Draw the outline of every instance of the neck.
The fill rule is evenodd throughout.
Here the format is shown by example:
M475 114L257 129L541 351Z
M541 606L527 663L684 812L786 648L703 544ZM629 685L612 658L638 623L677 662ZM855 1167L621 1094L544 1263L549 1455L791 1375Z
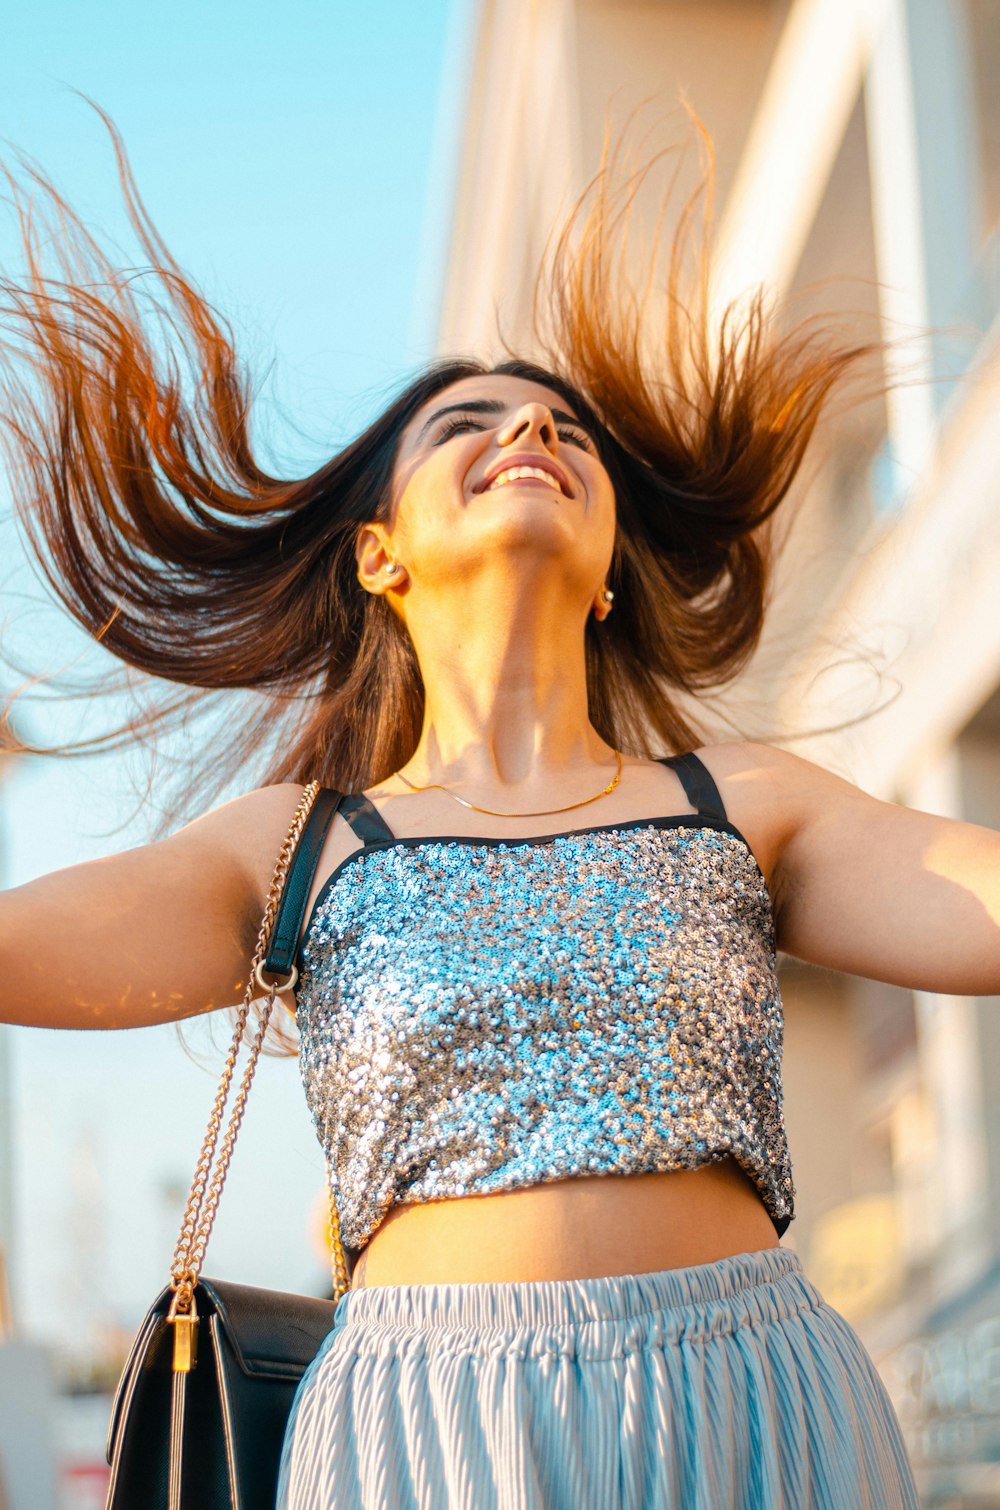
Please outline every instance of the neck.
M595 765L613 775L612 751L589 722L584 646L585 614L573 621L526 603L518 614L494 613L478 597L474 622L458 603L436 611L424 634L414 633L425 689L425 716L420 740L405 772L417 784L440 781L487 805L514 806L513 791L528 805L536 794L541 807L564 790L558 783L572 782L562 801L574 800L577 783L593 785Z

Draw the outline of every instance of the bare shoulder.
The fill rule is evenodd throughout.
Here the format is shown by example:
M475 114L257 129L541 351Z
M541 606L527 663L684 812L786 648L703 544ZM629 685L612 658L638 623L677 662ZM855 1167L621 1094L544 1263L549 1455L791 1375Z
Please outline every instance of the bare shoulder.
M996 995L1000 984L1000 833L991 828L929 813L876 796L818 764L765 744L713 745L699 753L717 781L731 817L760 857L773 898L778 948L800 960L914 990L974 995Z
M279 851L304 790L301 783L281 783L258 788L217 807L178 831L168 843L184 846L188 859L212 855L212 863L225 863L238 869L251 899L250 915L256 917L263 911ZM338 819L330 828L320 854L311 901L328 874L357 847L359 842L349 827Z
M240 1000L278 850L302 793L301 786L290 784L260 789L218 806L165 839L48 874L2 894L5 998L4 1020L51 1027L125 1028L146 1026L211 1011Z
M258 788L221 804L180 828L164 844L165 848L184 853L193 864L202 856L211 863L227 865L241 872L255 901L264 904L278 852L305 789L298 783L282 783Z
M172 837L211 836L214 841L234 846L243 841L251 841L254 835L278 827L287 829L304 789L300 783L282 783L258 788L224 802L184 825Z
M728 816L749 842L775 895L781 894L784 884L783 866L796 836L822 812L832 819L848 803L859 801L868 804L874 802L855 785L814 762L767 743L747 740L722 743L699 748L696 752L717 782Z
M819 764L767 743L748 740L716 744L700 748L696 752L714 776L721 790L724 784L740 802L753 798L763 803L776 800L797 809L814 801L822 794L837 790L845 794L860 791L857 787Z

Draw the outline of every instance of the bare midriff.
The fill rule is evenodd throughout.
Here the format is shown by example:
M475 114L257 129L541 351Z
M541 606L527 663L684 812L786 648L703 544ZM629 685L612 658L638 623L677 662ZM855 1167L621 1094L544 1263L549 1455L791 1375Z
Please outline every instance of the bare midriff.
M378 1228L355 1267L351 1288L403 1284L541 1281L642 1273L709 1263L739 1253L777 1246L776 1230L753 1184L732 1158L691 1171L626 1175L593 1175L568 1178L513 1191L397 1205Z

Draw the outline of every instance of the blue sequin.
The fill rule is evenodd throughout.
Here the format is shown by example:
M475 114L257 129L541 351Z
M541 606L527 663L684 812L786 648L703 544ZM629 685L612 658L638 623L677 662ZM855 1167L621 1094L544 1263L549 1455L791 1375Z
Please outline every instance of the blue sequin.
M693 817L519 841L403 840L357 852L339 869L314 910L303 947L297 1014L301 1069L310 1108L333 1175L344 1244L361 1249L395 1203L510 1190L577 1175L685 1170L732 1155L755 1183L772 1219L792 1216L794 1192L782 1114L781 1070L782 1018L769 894L754 857L737 833Z

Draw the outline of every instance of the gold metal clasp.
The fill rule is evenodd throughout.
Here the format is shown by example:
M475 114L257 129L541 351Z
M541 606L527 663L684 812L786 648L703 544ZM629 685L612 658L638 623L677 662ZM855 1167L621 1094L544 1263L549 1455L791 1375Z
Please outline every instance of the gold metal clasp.
M174 1327L173 1372L189 1372L195 1368L197 1360L197 1342L199 1321L193 1291L190 1285L182 1284L175 1292L166 1320Z
M298 969L293 965L287 978L284 982L274 982L274 990L276 996L294 991L298 980ZM266 995L271 987L271 983L264 978L264 964L262 960L257 966L254 972L254 980Z

